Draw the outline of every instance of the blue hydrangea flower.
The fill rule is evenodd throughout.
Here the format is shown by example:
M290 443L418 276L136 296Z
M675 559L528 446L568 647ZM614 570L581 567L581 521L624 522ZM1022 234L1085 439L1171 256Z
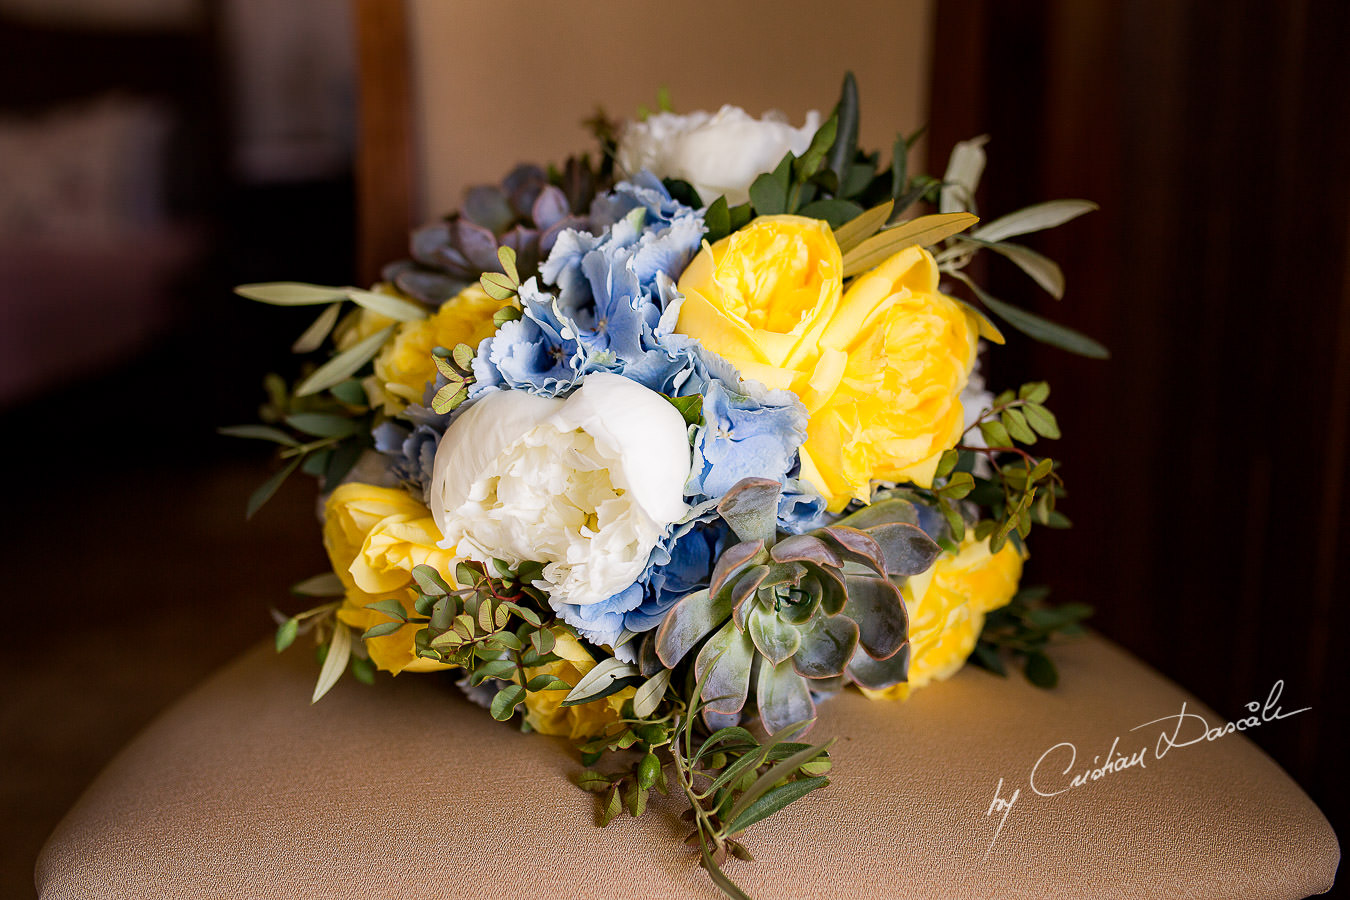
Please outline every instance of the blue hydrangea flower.
M625 181L621 182L610 192L594 199L589 213L592 229L601 230L618 222L638 208L644 209L650 222L669 225L690 209L673 199L660 180L649 171L643 170Z
M580 375L575 363L580 351L574 328L557 316L552 296L540 290L532 277L520 286L519 295L523 318L503 324L496 334L481 343L472 364L475 380L469 399L475 400L487 390L503 388L527 390L546 396L565 394L579 381Z
M643 576L628 588L600 603L582 606L550 602L555 612L591 643L611 647L618 658L631 662L635 660L638 642L632 639L616 647L625 631L641 633L657 627L671 607L682 597L707 585L713 566L725 543L729 532L720 520L712 521L716 514L706 505L693 511L691 519L678 526L653 551Z
M566 395L590 372L607 371L622 374L656 390L684 381L693 363L687 344L672 333L680 299L673 282L697 253L705 228L701 214L673 200L659 182L649 175L618 186L610 197L598 199L591 223L601 234L573 230L562 232L541 269L541 280L528 280L520 289L523 318L507 325L481 344L474 365L476 381L470 401L497 387L525 390L547 396Z
M664 565L650 567L641 604L624 615L624 625L630 632L644 632L659 626L668 611L681 598L708 585L712 569L726 542L729 532L721 520L711 522L699 522L672 540L664 551L668 558Z
M790 533L802 534L828 525L838 517L829 513L825 498L810 485L799 480L798 465L783 482L784 488L779 502L778 515L778 524L779 528Z
M755 391L759 397L731 391L721 380L713 380L703 395L703 425L697 430L693 445L693 465L685 493L713 498L722 496L744 477L760 477L783 481L796 461L797 451L806 437L807 412L797 396L785 391Z

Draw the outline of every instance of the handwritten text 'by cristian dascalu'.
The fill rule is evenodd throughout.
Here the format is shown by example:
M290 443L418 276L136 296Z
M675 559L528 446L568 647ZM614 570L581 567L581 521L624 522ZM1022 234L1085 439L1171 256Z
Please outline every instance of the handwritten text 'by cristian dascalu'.
M1149 763L1163 760L1170 751L1218 740L1235 732L1251 730L1269 722L1288 718L1311 709L1307 707L1288 712L1283 711L1279 703L1285 684L1281 679L1273 685L1264 704L1254 701L1245 705L1249 716L1213 726L1201 715L1190 709L1184 701L1179 712L1139 724L1129 729L1131 733L1145 731L1143 746L1121 748L1121 736L1115 737L1105 755L1095 755L1089 765L1072 742L1061 742L1047 749L1036 762L1029 774L1027 785L1033 795L1050 798L1084 787L1130 768L1147 768ZM987 859L1008 822L1009 817L1022 794L1022 787L1006 790L1004 780L1000 777L992 802L984 815L998 818L998 823L986 854ZM1148 738L1155 727L1158 732L1156 744L1149 745Z

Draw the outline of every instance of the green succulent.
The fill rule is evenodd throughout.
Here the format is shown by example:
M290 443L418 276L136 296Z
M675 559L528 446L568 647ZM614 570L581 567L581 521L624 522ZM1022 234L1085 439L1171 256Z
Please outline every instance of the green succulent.
M906 681L909 657L908 621L899 587L902 578L928 570L941 548L917 526L914 505L896 499L880 509L869 507L832 525L801 535L778 535L775 517L782 485L769 479L746 478L725 495L717 509L741 541L725 550L715 565L708 588L683 597L670 611L655 634L654 650L662 665L672 669L701 644L693 665L696 679L706 677L704 718L713 728L738 723L753 692L762 726L771 733L815 718L815 694L837 691L848 681L879 690Z

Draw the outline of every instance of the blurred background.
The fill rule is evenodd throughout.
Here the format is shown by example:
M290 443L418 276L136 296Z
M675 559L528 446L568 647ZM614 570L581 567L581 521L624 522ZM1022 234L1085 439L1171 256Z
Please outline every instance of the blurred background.
M1015 337L987 373L995 387L1045 377L1062 427L1072 531L1037 533L1026 580L1052 584L1054 599L1094 604L1094 625L1230 718L1283 678L1287 705L1313 711L1251 735L1317 800L1342 836L1350 819L1345 772L1347 674L1337 649L1350 624L1350 54L1350 5L1338 0L965 0L845 3L813 53L785 52L781 70L757 76L726 52L695 81L577 51L587 32L543 2L446 3L363 0L0 0L0 418L12 462L3 562L14 642L0 660L6 690L0 712L0 896L32 896L32 863L45 837L105 762L159 711L269 630L268 605L288 606L287 585L323 570L311 485L294 480L249 524L244 499L271 470L265 447L217 437L215 427L254 420L264 373L281 365L309 313L255 306L229 294L233 284L271 279L359 285L400 254L407 226L445 211L465 184L500 177L520 156L546 163L589 148L581 122L602 98L613 115L628 115L668 84L679 112L734 101L752 111L830 109L844 68L859 72L865 143L888 148L893 130L930 126L919 164L940 176L955 141L992 134L979 206L990 216L1057 196L1095 199L1102 210L1028 243L1063 264L1069 292L1058 304L1000 259L985 264L990 292L1084 331L1111 347L1110 362L1083 360ZM465 60L497 18L536 23L542 57L484 75ZM784 4L755 2L745 16L767 22ZM571 61L563 95L544 75ZM714 39L733 45L752 33L732 24ZM450 84L446 103L427 99L430 83Z

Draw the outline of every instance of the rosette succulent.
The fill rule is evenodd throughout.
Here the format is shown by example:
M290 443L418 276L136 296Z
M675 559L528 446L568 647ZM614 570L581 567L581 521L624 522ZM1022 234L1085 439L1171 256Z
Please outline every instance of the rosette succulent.
M928 570L941 548L916 525L913 505L901 500L868 509L807 534L778 536L776 518L782 485L770 479L746 478L725 494L717 510L740 540L721 553L707 588L684 597L665 617L650 647L662 665L672 669L700 645L694 663L695 678L706 678L704 716L711 726L736 723L753 693L762 725L770 732L815 719L815 694L837 691L846 680L874 690L905 682L908 668L908 622L898 580Z
M515 250L517 269L522 280L537 274L540 262L547 257L559 235L567 228L585 229L587 220L584 214L595 194L596 180L587 163L573 160L555 185L539 166L519 165L498 185L484 185L468 189L462 210L414 231L411 236L411 258L387 266L381 276L409 295L434 306L457 294L486 272L502 272L497 252L503 245Z

